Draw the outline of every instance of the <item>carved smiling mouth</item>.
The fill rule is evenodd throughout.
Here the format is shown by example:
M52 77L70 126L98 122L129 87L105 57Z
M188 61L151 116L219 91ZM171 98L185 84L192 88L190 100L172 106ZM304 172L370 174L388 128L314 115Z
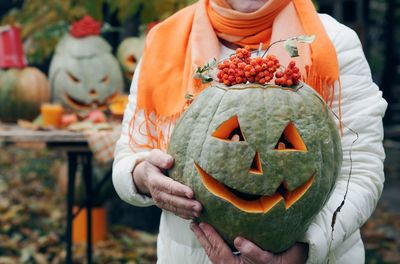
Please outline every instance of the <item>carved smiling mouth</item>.
M134 71L129 71L125 73L126 78L130 79L131 81L133 79L134 73L136 71L132 70Z
M202 182L207 189L209 191L214 195L227 201L243 211L251 213L265 213L272 209L272 208L283 199L286 209L290 208L295 203L304 195L311 186L315 178L315 171L304 184L292 191L289 191L286 183L284 180L272 196L260 195L255 195L241 192L231 188L218 181L204 171L199 165L195 163L195 167L199 174Z
M96 100L88 104L76 99L71 97L68 93L64 93L64 97L69 104L70 105L77 109L87 109L89 108L106 109L108 104L116 97L117 97L119 93L117 91L110 96L103 102Z

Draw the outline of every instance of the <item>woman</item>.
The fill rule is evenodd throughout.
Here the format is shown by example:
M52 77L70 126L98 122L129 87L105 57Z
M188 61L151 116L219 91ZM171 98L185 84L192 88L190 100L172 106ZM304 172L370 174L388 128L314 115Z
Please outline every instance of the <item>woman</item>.
M122 135L116 146L113 180L117 192L124 201L137 206L148 206L154 204L163 209L158 240L158 263L254 263L324 263L329 259L330 263L364 263L364 250L360 235L359 228L372 213L383 188L383 139L382 118L387 106L377 86L371 81L371 74L356 33L326 15L317 15L311 0L201 0L195 4L182 10L153 29L149 34L143 59L132 83L130 101L125 112ZM173 158L165 153L165 147L176 120L185 108L185 93L198 93L204 88L195 85L191 77L195 67L203 65L213 58L225 58L238 46L251 45L254 49L261 42L266 46L274 41L304 34L316 34L316 41L309 47L300 47L300 57L297 61L307 82L320 93L336 113L342 113L340 124L346 125L342 130L343 162L342 169L333 193L321 212L317 216L300 242L282 254L274 254L264 251L245 238L239 237L233 242L241 255L234 255L213 228L206 223L194 224L189 220L201 215L201 204L193 198L194 194L191 189L165 176L164 171L173 165ZM354 143L352 151L353 170L346 203L337 216L333 240L331 245L331 221L333 213L342 200L345 193L350 166L349 151L355 136L346 126L358 132L360 138ZM284 66L289 59L279 47L270 51L278 56Z

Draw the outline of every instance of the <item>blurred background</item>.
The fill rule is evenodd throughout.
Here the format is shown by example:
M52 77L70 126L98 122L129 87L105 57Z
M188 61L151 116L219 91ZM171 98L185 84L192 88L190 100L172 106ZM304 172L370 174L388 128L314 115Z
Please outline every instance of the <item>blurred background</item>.
M385 129L385 147L387 158L385 162L386 182L382 197L374 214L361 230L367 251L367 263L400 263L400 179L400 48L400 0L320 0L314 1L320 13L328 13L357 32L363 44L365 54L370 64L374 81L378 84L389 104L384 121ZM1 148L0 157L0 263L63 263L65 258L65 221L66 155L49 150L40 144L4 146L0 144ZM123 81L124 91L128 91L131 78L137 61L140 57L146 32L153 26L183 7L196 1L190 0L50 0L43 1L28 0L0 0L0 35L2 25L18 25L25 55L29 66L37 69L48 76L57 45L73 23L86 15L103 22L100 36L110 45L112 54L118 59ZM155 263L155 242L160 212L157 208L135 208L124 203L116 196L109 179L101 190L101 198L96 200L97 205L104 207L106 212L107 232L105 237L95 243L94 250L94 263ZM77 242L74 246L74 259L76 263L85 263L85 244ZM110 162L103 164L97 162L94 166L94 177L102 177L109 173ZM130 51L125 54L123 50L130 46ZM0 86L0 105L3 96ZM75 200L79 205L79 196Z

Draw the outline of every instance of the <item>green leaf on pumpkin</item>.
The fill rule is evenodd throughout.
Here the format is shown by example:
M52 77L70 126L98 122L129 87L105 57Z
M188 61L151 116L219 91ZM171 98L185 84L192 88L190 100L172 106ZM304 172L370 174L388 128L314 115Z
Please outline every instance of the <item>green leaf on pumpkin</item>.
M216 66L217 62L215 58L214 59L206 64L202 67L198 67L196 71L196 73L203 73L208 71L214 67Z
M193 100L194 96L193 94L187 93L185 95L185 99L191 101L189 100Z
M284 41L284 47L289 54L291 58L295 57L298 57L299 55L298 51L297 44L294 38L290 38Z
M197 68L193 77L196 79L200 79L203 85L204 84L213 81L213 77L207 73L209 72L208 71L212 69L216 66L217 62L217 61L215 58L202 67L197 67Z
M298 42L311 44L313 41L314 43L314 41L316 37L315 35L309 35L311 36L306 35L302 35L297 37L296 38L296 39Z
M194 78L197 79L201 80L202 84L208 83L212 81L213 79L210 75L202 73L197 72L194 74Z
M300 36L292 38L290 38L284 41L284 47L291 57L298 57L299 55L298 50L297 43L305 43L309 44L313 42L315 39L315 35L307 36L309 35L300 35Z

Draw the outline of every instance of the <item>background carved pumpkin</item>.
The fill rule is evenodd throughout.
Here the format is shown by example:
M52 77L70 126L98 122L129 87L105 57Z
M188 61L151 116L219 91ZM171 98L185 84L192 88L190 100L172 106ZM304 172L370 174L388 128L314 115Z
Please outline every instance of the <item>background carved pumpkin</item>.
M237 85L230 87L214 85L206 89L193 103L184 114L176 126L171 139L168 152L175 157L175 164L168 174L173 178L193 188L196 199L202 203L204 209L200 220L211 224L232 247L234 238L239 235L248 238L264 249L275 252L282 252L295 243L305 232L314 217L320 210L328 198L340 169L342 158L341 144L337 128L327 106L311 87L303 85L296 90L279 86Z
M40 113L40 105L45 102L48 102L50 98L50 90L47 78L40 70L32 67L25 67L27 68L18 69L0 70L0 120L4 122L14 122L20 119L32 120Z
M136 67L143 53L145 40L144 36L141 37L130 37L123 40L118 47L117 52L117 57L121 65L123 72L124 76L130 86Z
M67 33L57 46L55 54L51 63L49 77L52 89L54 93L54 100L63 104L68 108L75 110L106 109L109 103L123 88L123 81L120 68L116 59L111 53L111 47L105 40L98 36L89 36L81 38L76 38Z

